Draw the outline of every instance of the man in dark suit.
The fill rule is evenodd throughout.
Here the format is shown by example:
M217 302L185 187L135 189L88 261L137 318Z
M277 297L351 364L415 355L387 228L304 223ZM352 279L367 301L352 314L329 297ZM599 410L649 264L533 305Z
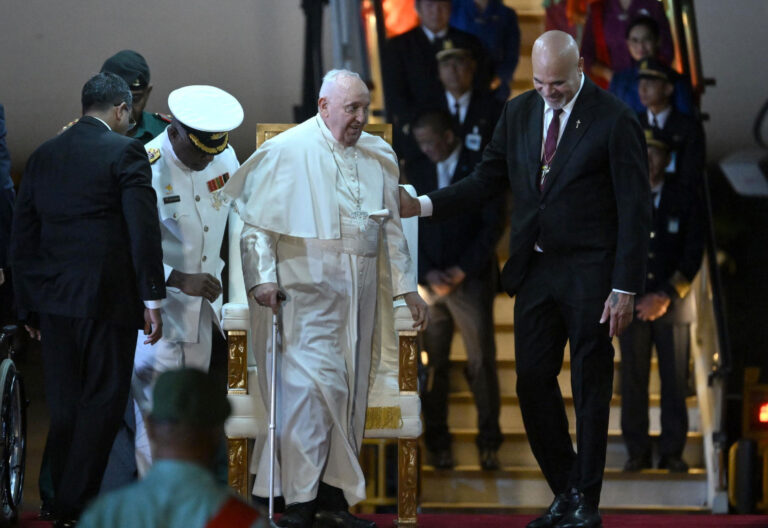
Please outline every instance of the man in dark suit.
M497 289L498 273L495 248L502 231L504 200L501 194L481 210L468 212L441 220L419 219L418 270L419 283L426 287L430 306L430 326L423 332L424 346L428 356L428 381L421 391L425 423L425 439L431 464L437 468L446 469L452 467L451 438L447 425L447 400L449 387L450 349L455 326L462 332L467 358L466 375L475 400L478 416L478 435L476 439L481 468L495 471L499 466L497 452L502 440L499 422L500 401L496 362L493 314L493 303ZM480 159L480 152L466 148L456 133L453 118L447 111L424 114L414 122L413 133L418 145L426 157L418 159L408 167L407 179L421 195L447 186L468 176Z
M639 114L641 125L645 128L657 129L661 139L669 146L673 164L670 168L682 183L698 193L701 189L705 160L705 140L702 126L696 118L681 112L673 105L675 86L674 81L676 73L667 66L655 59L646 59L640 63L638 73L638 94L641 102L646 107L646 111Z
M512 194L510 257L502 273L502 286L511 295L515 295L515 345L518 397L531 448L556 498L546 512L528 525L532 528L555 526L560 528L593 527L602 524L598 507L606 454L609 409L612 393L613 361L612 337L621 333L632 319L634 293L643 293L650 215L650 200L644 139L636 117L628 107L584 77L578 46L569 34L551 30L538 38L532 50L534 89L508 102L476 172L454 185L415 199L401 192L401 215L444 216L480 207L509 188ZM565 409L558 382L566 341L570 343L571 379L576 420L577 453L573 449Z
M701 264L704 240L698 199L673 175L664 174L670 158L670 149L658 130L646 129L646 135L653 209L653 221L647 261L646 292L636 302L637 317L620 337L621 352L622 430L629 455L624 471L636 471L652 467L652 448L648 428L648 385L652 346L656 347L661 385L661 434L659 440L659 468L677 472L685 472L689 469L682 457L688 431L688 417L686 404L690 335L690 324L696 319L694 297L690 292L691 284Z
M384 75L386 103L389 119L394 125L394 147L399 157L407 162L422 155L410 133L411 122L418 116L427 111L440 109L444 92L438 76L436 52L456 47L470 49L478 64L476 80L477 87L489 87L491 79L491 64L489 56L479 39L468 33L449 26L451 7L451 0L416 0L415 6L420 18L420 25L405 33L391 39L386 45L384 58L385 62Z
M100 73L88 81L82 89L83 116L74 126L40 146L28 160L15 210L11 244L11 261L20 316L26 320L32 334L41 337L46 394L50 415L50 463L55 492L55 512L62 527L78 517L86 503L97 494L111 445L124 412L129 392L137 328L144 328L148 342L156 342L162 335L160 304L165 291L155 193L151 186L151 169L141 142L123 136L130 126L131 94L126 82L112 73Z
M462 48L452 48L440 51L436 54L439 78L444 89L443 108L450 112L458 126L458 137L468 150L479 152L488 144L504 105L486 90L474 87L477 64L470 50Z

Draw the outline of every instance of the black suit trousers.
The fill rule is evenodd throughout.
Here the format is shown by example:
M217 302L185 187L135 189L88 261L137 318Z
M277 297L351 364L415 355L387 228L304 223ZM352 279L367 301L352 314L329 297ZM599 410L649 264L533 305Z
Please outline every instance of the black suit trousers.
M621 356L622 432L630 457L651 455L648 409L649 405L649 380L652 346L656 345L661 386L661 432L659 440L659 453L663 456L681 457L685 445L688 427L688 414L685 400L688 386L688 371L690 336L690 324L676 324L661 320L651 322L634 320L620 337Z
M493 304L497 288L496 273L491 263L487 272L478 277L467 277L459 287L448 295L436 298L430 305L430 324L423 333L424 346L429 358L427 383L422 392L422 401L425 424L425 443L430 450L435 451L450 448L451 438L447 424L448 395L450 382L450 350L455 326L460 330L464 343L467 356L466 377L473 394L477 411L478 434L476 441L479 448L498 449L503 439L499 425L500 395L496 363L496 352L493 315Z
M578 258L534 253L518 292L515 303L515 351L518 395L523 419L532 450L554 494L562 493L574 488L582 492L590 503L598 505L606 457L608 423L613 379L613 348L608 333L608 324L599 324L604 303L610 291L611 260L603 259L582 261ZM566 341L570 341L570 359L571 381L575 413L577 452L573 448L565 406L557 377L561 371Z
M107 321L46 314L40 314L40 323L44 378L50 419L49 445L51 473L55 494L55 512L62 518L76 518L91 499L97 495L110 450L122 420L128 399L137 332L136 328L120 325Z

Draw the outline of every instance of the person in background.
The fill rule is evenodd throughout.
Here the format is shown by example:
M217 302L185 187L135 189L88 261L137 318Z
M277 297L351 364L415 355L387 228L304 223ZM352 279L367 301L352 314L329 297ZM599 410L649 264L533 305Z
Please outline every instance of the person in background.
M150 70L144 57L134 50L122 50L106 60L101 69L102 72L112 72L122 77L129 85L133 98L133 105L132 112L136 126L128 132L128 136L133 137L145 144L163 132L171 122L170 116L159 113L150 113L144 111L153 88L150 82Z
M499 424L500 398L496 363L493 306L498 284L498 267L495 250L502 231L505 201L502 193L480 211L469 212L442 220L419 219L418 257L419 283L426 288L426 300L430 307L430 325L423 333L423 343L428 356L428 379L421 391L429 463L440 470L453 467L450 433L447 424L450 359L449 355L455 327L462 333L467 357L466 376L473 394L477 411L478 435L476 439L481 467L486 470L499 469L498 449L503 439ZM413 124L413 134L425 156L414 162L408 173L408 180L420 195L448 186L469 175L481 158L481 152L466 147L456 132L456 127L451 115L444 111L423 115Z
M664 4L656 0L600 0L592 3L584 28L581 51L585 64L585 71L595 83L604 88L608 89L613 73L632 67L632 58L627 48L626 39L628 24L640 15L652 17L658 24L660 38L659 43L658 58L668 64L674 59L674 52L670 26L664 10Z
M490 95L488 91L474 87L476 63L470 51L462 48L453 48L439 51L436 56L438 63L438 72L441 84L444 88L443 108L453 116L459 140L470 150L481 151L489 141L502 110L503 104Z
M635 306L637 317L619 338L621 350L621 426L629 457L624 467L625 472L652 468L652 446L649 434L648 389L652 347L656 348L661 386L661 432L658 443L660 457L657 468L676 472L688 472L688 466L682 457L688 430L688 412L685 400L687 391L690 338L690 324L697 319L691 284L701 265L704 244L702 219L697 200L674 176L664 171L670 160L670 147L658 129L646 129L646 138L653 211L653 221L648 250L646 292L637 299Z
M638 93L638 65L644 60L657 58L660 41L658 24L653 18L646 16L640 16L632 21L628 27L626 41L633 63L631 67L614 73L611 79L609 90L638 113L644 112L646 108L640 100ZM674 86L673 103L677 111L689 115L696 115L691 86L689 79L670 69L670 73Z
M495 75L492 80L490 88L495 97L502 102L507 100L511 91L511 85L518 62L520 53L520 31L516 12L509 7L505 6L502 0L453 0L450 25L474 35L482 41L490 55Z
M141 481L102 496L87 508L77 526L81 528L239 528L266 528L265 518L260 511L240 500L229 487L216 481L211 470L224 435L224 423L230 413L230 406L225 394L205 372L192 368L184 368L165 372L158 377L155 387L152 407L147 419L147 427L155 463Z
M676 174L681 183L689 187L695 196L700 196L705 164L705 141L703 129L698 120L677 110L673 104L675 86L674 84L675 72L658 60L648 59L641 62L638 69L638 92L640 100L647 109L639 114L640 123L646 128L654 129L670 148L673 162L668 169Z
M73 125L37 149L28 160L15 208L10 250L19 318L26 321L31 335L41 339L46 399L50 414L49 453L51 477L55 493L54 510L57 526L72 526L87 503L98 493L111 448L127 405L137 329L143 327L147 344L156 343L162 335L161 301L165 296L161 246L155 193L151 185L151 169L141 142L123 135L131 126L131 93L125 81L113 73L100 73L84 84L81 97L83 116Z
M477 64L475 80L476 87L488 89L490 85L492 67L488 53L479 39L469 33L450 26L451 0L416 0L416 7L421 25L388 41L385 49L383 70L388 118L393 125L394 148L402 162L407 166L407 162L422 155L410 132L410 125L417 116L426 111L440 109L444 90L439 80L436 53L444 49L462 48L471 50Z

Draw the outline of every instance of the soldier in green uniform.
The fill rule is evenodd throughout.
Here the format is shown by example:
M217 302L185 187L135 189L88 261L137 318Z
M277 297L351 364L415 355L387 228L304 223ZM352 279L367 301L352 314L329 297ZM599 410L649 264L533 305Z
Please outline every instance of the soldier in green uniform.
M133 99L132 116L136 126L126 134L135 138L145 144L165 130L171 121L171 117L160 113L149 113L144 110L152 90L150 82L150 71L146 61L143 56L132 50L122 50L106 60L102 67L100 72L109 72L117 74L125 80L131 89Z
M132 50L122 50L106 60L101 68L101 72L110 72L122 77L130 87L133 99L132 114L132 119L135 125L126 135L137 139L146 144L164 131L171 122L171 116L160 113L151 113L144 111L152 89L150 82L150 71L147 63L143 56ZM62 128L62 132L78 121L74 120Z

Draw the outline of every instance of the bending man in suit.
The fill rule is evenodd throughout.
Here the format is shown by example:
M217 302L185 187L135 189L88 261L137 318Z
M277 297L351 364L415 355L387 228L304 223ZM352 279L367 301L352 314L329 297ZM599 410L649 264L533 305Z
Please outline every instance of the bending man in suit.
M533 528L556 526L563 528L600 526L598 507L604 469L613 372L612 337L621 333L632 319L633 294L642 293L650 217L650 201L645 148L641 128L630 109L585 78L577 45L569 34L551 30L538 38L532 50L534 89L508 102L480 164L472 175L446 188L415 199L401 194L401 214L442 217L482 206L509 188L512 194L510 257L502 273L502 286L511 295L515 295L515 343L518 396L530 446L556 498L545 514L528 524ZM565 409L558 382L566 341L570 342L571 379L576 420L577 453L573 449Z
M144 328L147 343L156 343L162 335L160 304L165 295L160 236L149 162L140 141L122 136L130 126L132 94L124 80L112 73L100 73L87 82L82 91L83 116L74 126L40 146L30 157L19 191L12 232L11 260L20 316L41 339L46 394L50 415L50 462L55 494L55 513L60 527L77 518L87 502L97 494L111 446L123 416L129 392L137 328Z
M418 269L419 283L425 286L431 314L431 325L423 332L424 346L429 358L427 384L421 389L425 424L425 438L431 465L444 469L452 467L451 437L447 424L447 401L449 386L450 351L455 325L462 332L467 358L466 375L475 400L478 418L478 435L476 439L481 467L487 470L499 469L497 451L502 441L499 423L500 399L496 363L496 349L494 335L493 305L498 283L498 267L496 262L495 247L501 235L504 195L500 195L481 210L468 212L441 220L419 219ZM408 169L408 181L422 194L442 188L469 175L480 159L480 153L463 145L451 115L445 111L425 114L414 122L413 135L426 157L416 160Z

